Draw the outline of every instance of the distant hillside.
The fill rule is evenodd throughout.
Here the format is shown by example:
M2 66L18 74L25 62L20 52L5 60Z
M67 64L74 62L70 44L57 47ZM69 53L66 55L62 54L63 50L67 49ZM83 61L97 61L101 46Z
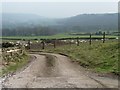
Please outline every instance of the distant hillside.
M100 30L103 31L117 31L118 25L118 15L117 13L105 14L84 14L71 17L67 18L59 19L51 19L39 16L40 15L28 14L19 14L7 13L3 13L2 16L2 24L3 36L19 35L50 35L58 33L71 32L95 32ZM47 33L49 34L44 34Z
M72 17L60 20L58 22L61 26L65 28L69 31L70 30L76 32L82 31L83 32L89 32L94 31L92 32L99 30L103 30L107 31L106 30L110 31L117 30L118 26L118 15L117 13L115 14L87 14L79 15Z
M51 19L47 19L49 18L42 17L38 15L30 14L19 14L7 13L3 13L2 16L2 22L3 28L7 28L8 26L8 28L13 27L13 28L19 26L29 26L29 28L32 24L33 26L40 25L45 26L54 24L55 26L55 22Z

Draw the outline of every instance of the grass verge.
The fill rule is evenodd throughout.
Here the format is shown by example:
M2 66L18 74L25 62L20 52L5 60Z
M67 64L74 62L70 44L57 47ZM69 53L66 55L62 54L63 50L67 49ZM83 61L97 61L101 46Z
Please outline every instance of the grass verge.
M0 76L3 76L8 74L11 73L16 72L14 71L18 70L24 66L29 62L29 56L25 54L22 55L18 58L16 59L20 59L15 61L16 62L10 62L10 64L5 66L5 67L2 68L2 74Z
M51 50L51 48L44 50L47 52L59 53L64 54L70 57L73 61L77 62L82 66L86 68L88 68L94 71L102 73L113 73L119 75L118 62L118 58L119 54L118 52L119 48L118 41L113 40L109 40L104 43L98 41L92 42L92 45L89 45L89 43L80 43L80 46L72 45L73 46L67 45L58 47L54 49L52 48Z

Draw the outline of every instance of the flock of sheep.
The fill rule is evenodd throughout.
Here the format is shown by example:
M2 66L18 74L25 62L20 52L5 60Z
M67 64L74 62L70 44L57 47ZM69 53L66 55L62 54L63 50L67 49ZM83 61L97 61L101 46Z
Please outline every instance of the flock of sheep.
M28 47L29 45L36 44L37 43L42 44L43 41L41 40L33 40L29 41L31 40L25 40L27 41L20 40L22 41L17 41L11 42L13 41L6 42L2 42L2 44L0 44L1 48L0 46L0 53L4 48L15 47L22 47L20 46L24 47ZM68 43L74 44L78 44L78 41L80 45L80 43L84 43L89 42L89 39L78 39L80 40L72 39L71 40L69 39L65 40L44 40L44 45L51 45L56 43L57 44L59 45L62 44L60 45L65 44L70 44ZM93 39L95 40L91 40L94 41L103 41L103 39ZM6 52L13 52L17 50L20 50L18 49L14 50L10 50ZM118 39L117 37L116 39Z

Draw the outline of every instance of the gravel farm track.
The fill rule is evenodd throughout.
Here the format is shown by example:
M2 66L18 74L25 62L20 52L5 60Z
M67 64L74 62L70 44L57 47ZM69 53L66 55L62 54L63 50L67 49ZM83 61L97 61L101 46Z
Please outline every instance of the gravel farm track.
M39 54L33 53L35 54L30 54L30 55L35 58L22 70L18 71L14 74L11 76L7 78L3 81L2 86L5 88L118 88L118 80L113 78L100 76L92 73L90 73L82 67L76 63L71 61L68 57L62 55L49 53L43 53Z

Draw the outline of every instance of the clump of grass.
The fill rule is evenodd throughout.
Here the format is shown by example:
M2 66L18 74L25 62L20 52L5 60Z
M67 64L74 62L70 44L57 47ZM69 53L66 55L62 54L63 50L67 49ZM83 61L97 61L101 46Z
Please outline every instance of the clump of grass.
M47 49L46 51L57 53L62 53L67 55L72 58L72 60L79 62L79 64L87 68L94 70L98 72L105 73L112 73L119 74L118 65L118 52L119 46L118 48L118 43L117 41L113 41L109 40L104 43L97 41L99 42L94 41L93 43L92 41L92 45L89 45L89 43L80 43L80 46L72 45L71 47L70 45L62 46L58 47L54 49L53 48L51 49Z

